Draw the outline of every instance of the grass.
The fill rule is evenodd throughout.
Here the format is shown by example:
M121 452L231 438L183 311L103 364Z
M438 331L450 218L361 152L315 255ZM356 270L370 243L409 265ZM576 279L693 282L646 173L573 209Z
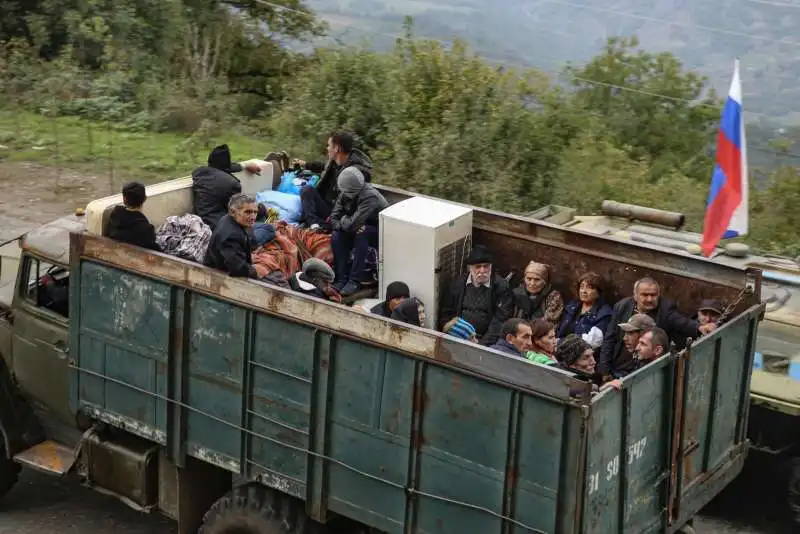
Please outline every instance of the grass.
M122 131L115 128L113 124L91 121L70 117L53 118L26 111L0 110L0 146L0 161L25 161L60 167L98 172L112 172L119 175L134 177L141 181L151 183L188 174L194 168L204 163L211 148L225 142L230 146L234 160L245 160L254 157L262 157L271 149L268 142L243 135L234 124L229 133L215 138L201 140L188 134Z

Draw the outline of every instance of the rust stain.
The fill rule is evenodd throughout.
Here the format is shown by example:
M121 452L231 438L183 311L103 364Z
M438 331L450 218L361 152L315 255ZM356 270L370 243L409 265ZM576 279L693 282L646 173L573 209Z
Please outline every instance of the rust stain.
M320 367L327 370L329 367L329 359L325 358L322 358L320 361Z

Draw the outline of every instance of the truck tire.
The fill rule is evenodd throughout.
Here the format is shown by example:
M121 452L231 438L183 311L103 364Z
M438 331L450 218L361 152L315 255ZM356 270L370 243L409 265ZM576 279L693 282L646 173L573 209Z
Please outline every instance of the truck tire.
M0 498L4 497L14 486L17 483L19 474L21 470L21 466L15 462L7 458L4 447L0 440Z
M788 502L792 515L792 519L796 525L800 526L800 457L790 458L791 466L789 477L788 498Z
M236 488L218 500L205 515L198 534L325 534L325 526L308 518L300 501L277 492L256 483L250 483Z

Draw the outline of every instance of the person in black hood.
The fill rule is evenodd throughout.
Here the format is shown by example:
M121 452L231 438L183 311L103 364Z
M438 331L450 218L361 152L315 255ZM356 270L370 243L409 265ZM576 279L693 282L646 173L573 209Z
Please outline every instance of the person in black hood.
M353 135L347 132L334 132L329 137L327 143L328 162L306 162L302 160L294 160L295 164L316 173L320 173L320 179L316 187L307 186L301 192L303 216L303 222L312 227L316 226L326 230L331 230L329 218L334 205L339 195L338 180L339 173L346 168L353 166L360 170L366 183L371 183L372 177L372 164L369 157L362 151L354 147L355 140Z
M389 283L386 289L385 300L377 304L370 309L370 312L385 317L390 317L395 308L405 299L410 298L410 289L408 285L400 280Z
M145 186L138 182L129 182L122 187L123 205L114 206L109 218L104 235L112 239L152 250L161 251L156 242L155 229L141 210L146 198Z
M232 162L229 146L224 144L213 149L208 158L208 165L196 169L192 174L192 187L194 211L213 231L221 218L228 213L228 203L233 195L242 192L241 182L233 175L242 171L243 167L239 163ZM260 168L253 163L245 167L251 173L260 174Z
M412 297L403 300L394 310L391 315L391 318L414 326L422 326L425 321L425 312L423 303L417 298Z
M513 313L514 302L513 295L505 279L493 272L492 259L486 247L478 245L471 250L466 262L469 270L467 274L454 280L442 293L438 326L440 330L453 318L460 317L473 326L482 345L490 346L496 343L501 334L502 325Z

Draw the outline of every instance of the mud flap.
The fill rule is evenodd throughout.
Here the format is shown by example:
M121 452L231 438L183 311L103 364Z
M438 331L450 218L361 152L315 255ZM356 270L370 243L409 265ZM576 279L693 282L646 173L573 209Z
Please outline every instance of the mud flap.
M185 467L179 468L170 460L162 448L159 455L159 507L164 513L178 522L178 534L196 534L202 524L204 515L217 500L232 489L232 474L220 468L187 456Z

